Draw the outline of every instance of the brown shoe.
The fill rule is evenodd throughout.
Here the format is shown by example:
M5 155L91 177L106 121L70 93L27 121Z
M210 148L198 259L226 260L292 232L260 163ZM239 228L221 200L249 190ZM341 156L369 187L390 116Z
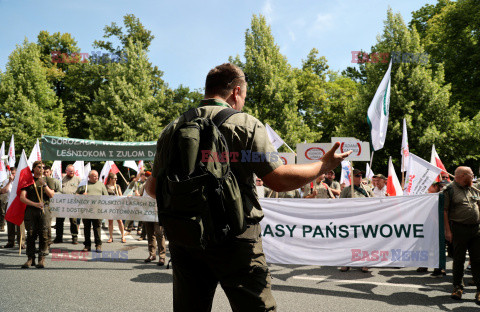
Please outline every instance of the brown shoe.
M43 256L39 256L38 263L36 266L36 268L40 268L39 269L45 268L45 257Z
M154 255L155 256L150 256L144 260L145 263L149 263L156 260L156 256Z
M27 262L22 265L21 268L26 269L30 267L31 266L35 265L35 258L33 257L28 257L28 258Z
M451 295L451 298L457 300L461 300L463 292L463 289L459 286L455 286L453 291Z
M340 270L342 272L346 272L351 268L349 267L343 266L345 267L341 267Z
M475 295L475 297L474 302L478 305L480 305L480 291L477 291Z
M165 264L165 259L161 258L160 258L157 264L157 266L164 266Z
M95 250L97 253L101 253L102 252L101 245L97 245L95 246Z
M72 237L72 244L77 245L78 243L78 238L76 237Z
M82 251L84 252L91 251L91 246L85 246Z
M14 244L10 243L5 244L7 245L2 246L2 248L14 248Z

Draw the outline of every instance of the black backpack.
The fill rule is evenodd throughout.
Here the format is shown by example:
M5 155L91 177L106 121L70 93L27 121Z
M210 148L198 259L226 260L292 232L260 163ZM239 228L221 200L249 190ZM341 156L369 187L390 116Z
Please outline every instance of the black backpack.
M157 186L156 190L159 222L164 227L166 236L170 242L181 246L199 249L203 249L220 245L232 237L242 234L247 228L240 191L237 181L230 167L229 150L227 143L219 128L229 117L239 112L231 108L226 108L219 111L212 119L199 116L197 110L193 108L183 114L174 129L169 141L165 143L169 152L165 174L157 178Z

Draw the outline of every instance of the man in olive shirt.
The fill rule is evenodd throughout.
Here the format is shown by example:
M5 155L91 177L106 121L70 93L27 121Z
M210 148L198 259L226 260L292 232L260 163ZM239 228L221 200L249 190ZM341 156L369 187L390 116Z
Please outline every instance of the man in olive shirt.
M316 179L316 181L309 184L305 185L304 190L304 198L321 198L326 199L331 198L335 198L334 194L330 188L323 180L325 176L326 175L321 175L320 177Z
M93 226L94 237L95 243L95 248L97 253L101 253L101 247L102 243L101 238L101 220L97 219L83 219L84 227L84 234L85 238L84 247L83 251L91 251L91 227ZM88 176L88 181L87 185L80 186L75 193L86 195L109 195L105 186L102 182L98 181L98 172L95 170L91 170Z
M335 172L332 170L331 170L325 175L325 179L324 181L330 189L332 193L335 197L338 197L340 195L341 191L341 187L339 182L334 180L335 178Z
M480 193L472 188L473 172L470 167L459 166L455 171L455 180L443 191L444 197L444 215L445 237L446 240L453 243L454 252L453 263L453 283L454 289L452 293L451 298L459 300L462 296L464 287L463 280L466 251L468 250L470 258L472 271L473 281L477 287L477 291L475 297L475 302L480 305L480 220L479 209Z
M346 187L341 191L340 198L349 198L356 197L354 198L369 197L374 197L374 195L372 191L369 187L362 185L362 181L363 173L361 170L355 169L353 171L354 197L353 195L352 197L351 186Z
M77 190L78 186L80 182L80 178L75 175L75 170L73 165L69 164L66 168L66 174L62 180L62 194L75 194ZM65 218L56 218L56 237L53 243L63 243L64 222ZM70 218L70 231L72 235L72 244L78 244L78 233L77 218Z
M54 191L49 187L44 178L42 178L43 172L43 163L40 161L35 161L32 166L34 177L34 183L31 185L22 189L20 195L20 201L27 205L25 211L24 221L27 232L27 236L26 241L27 245L26 252L28 260L21 268L28 268L35 264L35 245L36 237L39 236L39 261L36 267L39 268L44 268L45 264L44 261L48 246L48 229L50 226L50 210L48 204L50 198L54 196Z
M301 165L283 165L282 160L253 161L247 157L243 158L241 152L262 153L275 153L275 149L269 141L265 127L259 120L245 113L239 113L228 118L219 129L225 137L230 152L237 153L242 160L231 160L231 169L237 180L240 188L245 217L248 227L244 233L218 247L201 250L195 250L179 246L171 242L169 246L173 264L173 305L175 311L210 311L216 287L220 283L234 311L276 311L276 304L271 291L271 280L262 246L260 221L264 216L255 190L254 173L260 178L274 191L283 192L296 189L315 179L320 175L338 166L350 153L335 155L335 151L339 146L338 141L334 146L319 162ZM205 86L205 97L197 111L200 116L212 119L219 111L229 107L241 111L245 103L247 91L247 85L243 71L233 64L227 63L216 67L208 73ZM155 198L156 182L165 178L170 150L168 142L180 117L165 128L158 141L152 175L147 181L145 189L150 196Z

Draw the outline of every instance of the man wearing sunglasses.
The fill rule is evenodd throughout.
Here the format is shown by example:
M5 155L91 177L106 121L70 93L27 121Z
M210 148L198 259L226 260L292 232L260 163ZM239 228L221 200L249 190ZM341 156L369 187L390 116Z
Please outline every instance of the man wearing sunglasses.
M342 191L340 195L340 198L365 197L374 197L374 195L372 191L369 187L362 185L363 172L359 169L355 169L354 168L353 173L354 194L352 197L351 186L345 187Z

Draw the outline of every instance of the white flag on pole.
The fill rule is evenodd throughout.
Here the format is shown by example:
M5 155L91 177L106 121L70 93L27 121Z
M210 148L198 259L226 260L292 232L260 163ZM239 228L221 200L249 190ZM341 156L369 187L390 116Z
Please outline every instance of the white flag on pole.
M29 157L27 161L29 168L32 169L32 166L35 161L40 161L41 159L41 152L38 138L33 148Z
M52 178L57 179L60 183L60 190L62 187L62 166L61 161L56 160L56 161L53 162L52 167Z
M389 196L399 196L403 195L403 191L400 183L394 169L391 156L390 158L389 156L388 171L387 188L387 192Z
M15 156L15 152L14 139L14 135L12 134L11 140L9 148L8 157L8 164L10 168L15 167L15 161L16 163Z
M131 169L137 172L139 172L138 166L135 161L131 160L127 160L129 161L124 161L123 166Z
M85 174L84 170L85 166L84 165L84 161L77 161L73 164L74 168L74 175L76 176L82 180L84 178Z
M2 144L0 150L0 183L4 181L8 178L8 176L5 163L3 162L9 158L5 155L5 142L2 142Z
M392 62L391 60L388 69L380 84L368 109L367 120L371 130L371 141L374 152L384 147L388 123L390 96L390 89L391 81L390 77L391 73Z
M442 170L417 156L411 153L410 154L410 158L409 167L407 168L405 185L404 186L404 195L418 195L425 194L430 186L435 180Z
M284 144L286 144L285 143L277 133L267 124L265 124L266 130L267 130L267 134L272 144L276 150Z
M141 159L138 163L138 171L136 172L140 173L140 172L145 170L144 163L143 159L142 161Z
M375 175L374 174L370 167L369 163L366 163L366 172L365 170L366 174L365 177L368 179L373 179L371 178Z
M402 156L401 161L402 161L401 166L401 172L403 172L407 170L409 162L409 148L407 130L406 124L406 120L404 118L403 121L403 126L402 139L401 154Z
M345 187L350 186L351 177L351 165L350 161L342 161L341 164L342 168L340 180L340 184L345 183Z
M88 175L91 170L91 163L89 162L88 164L84 166L84 173L85 173L83 178L80 182L78 186L78 187L89 184L88 183Z

